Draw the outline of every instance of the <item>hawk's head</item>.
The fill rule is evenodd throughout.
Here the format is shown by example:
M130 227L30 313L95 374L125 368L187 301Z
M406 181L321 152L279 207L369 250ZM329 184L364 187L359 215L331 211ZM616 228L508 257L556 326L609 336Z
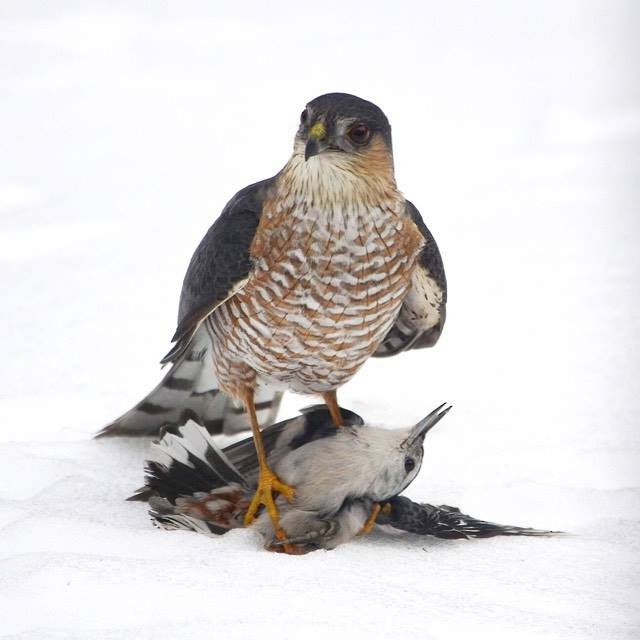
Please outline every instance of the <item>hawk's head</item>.
M369 158L378 162L385 156L390 163L392 158L391 129L385 114L375 104L352 95L343 93L330 93L318 97L307 104L301 115L299 128L296 137L295 152L303 154L307 162L316 156L341 162L351 159L363 162Z

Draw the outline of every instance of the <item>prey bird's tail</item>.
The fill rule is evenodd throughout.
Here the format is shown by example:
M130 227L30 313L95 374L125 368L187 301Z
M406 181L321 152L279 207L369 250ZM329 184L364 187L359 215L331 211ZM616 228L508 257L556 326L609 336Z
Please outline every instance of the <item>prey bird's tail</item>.
M236 406L232 400L219 390L211 359L211 344L205 330L200 330L194 337L189 349L176 360L162 380L143 400L119 418L102 429L96 436L141 436L158 434L161 428L174 428L184 424L191 419L202 425L211 433L224 433L229 434L248 429L250 425L244 408ZM282 394L265 387L256 389L255 404L259 422L262 426L275 421Z
M165 432L161 439L152 444L145 471L145 485L130 500L149 499L150 514L155 524L166 529L186 529L204 533L221 534L232 528L243 526L243 519L251 498L251 492L246 480L226 454L217 445L208 431L193 421L189 421L172 432Z
M423 503L417 503L404 496L397 496L390 499L378 518L377 524L391 526L396 529L422 535L430 535L440 538L448 539L473 538L485 538L497 536L547 536L557 534L558 532L498 524L476 519L461 512L458 508L445 505L436 506Z

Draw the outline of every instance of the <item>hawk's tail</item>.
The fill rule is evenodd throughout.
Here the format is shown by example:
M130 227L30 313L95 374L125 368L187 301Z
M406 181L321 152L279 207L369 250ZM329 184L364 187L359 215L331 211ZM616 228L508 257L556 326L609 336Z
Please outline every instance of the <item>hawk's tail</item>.
M192 419L205 427L209 432L230 434L250 428L245 408L236 406L232 400L218 389L218 384L213 372L210 354L210 343L204 331L194 337L191 348L176 360L161 382L146 397L130 410L98 432L97 437L122 435L131 436L157 435L162 427L170 428L185 424L188 419ZM282 394L264 387L256 389L255 402L259 423L263 426L275 420Z

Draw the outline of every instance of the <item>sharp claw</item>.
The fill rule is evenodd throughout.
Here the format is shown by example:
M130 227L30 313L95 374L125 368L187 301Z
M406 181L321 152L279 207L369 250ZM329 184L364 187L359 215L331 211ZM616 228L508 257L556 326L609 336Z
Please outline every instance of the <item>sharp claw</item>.
M290 503L292 502L295 496L295 489L277 480L273 482L272 488L281 495Z
M275 528L279 530L279 516L273 495L273 492L279 493L284 496L287 501L291 502L295 495L295 490L278 479L275 475L269 468L261 469L258 486L251 502L245 514L244 521L245 526L250 526L256 518L260 506L264 505Z
M376 520L382 508L380 503L374 503L372 507L371 513L363 525L358 535L362 536L367 535L375 528Z

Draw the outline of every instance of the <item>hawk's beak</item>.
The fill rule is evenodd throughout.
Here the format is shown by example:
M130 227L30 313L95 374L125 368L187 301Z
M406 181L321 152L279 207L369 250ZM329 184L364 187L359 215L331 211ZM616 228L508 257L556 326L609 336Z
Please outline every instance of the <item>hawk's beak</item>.
M309 131L307 142L305 148L305 158L306 162L310 158L320 153L328 147L327 141L327 133L324 124L319 122L314 124Z
M309 160L309 158L314 156L319 153L319 144L317 140L310 137L307 141L305 148L305 161Z

